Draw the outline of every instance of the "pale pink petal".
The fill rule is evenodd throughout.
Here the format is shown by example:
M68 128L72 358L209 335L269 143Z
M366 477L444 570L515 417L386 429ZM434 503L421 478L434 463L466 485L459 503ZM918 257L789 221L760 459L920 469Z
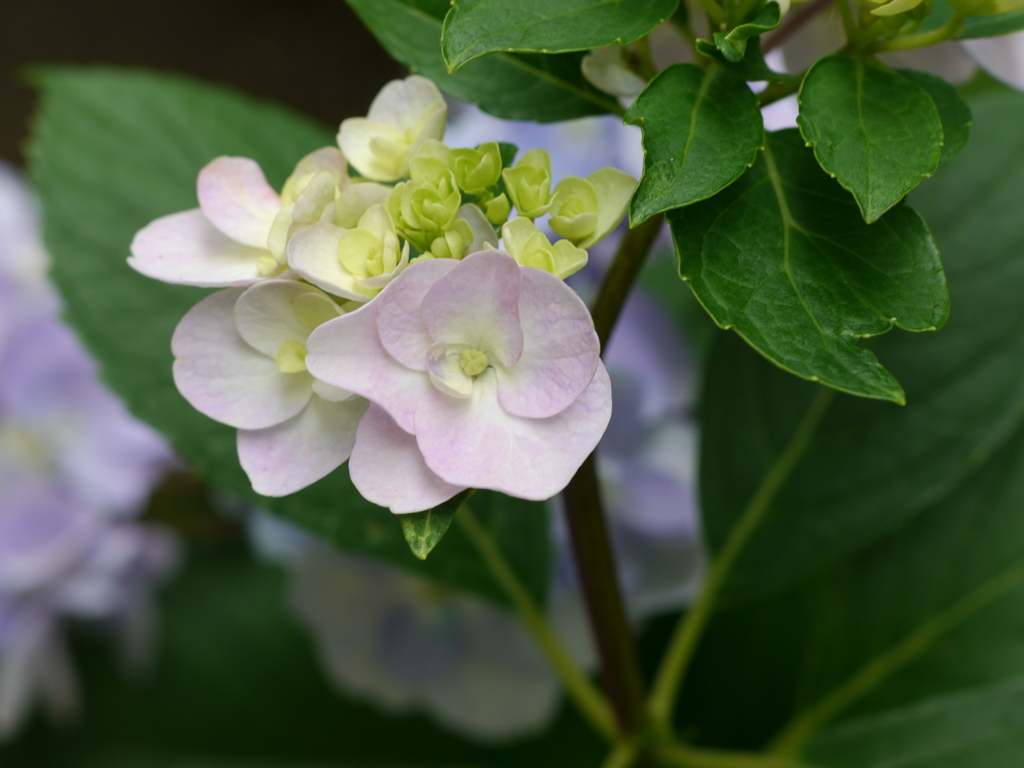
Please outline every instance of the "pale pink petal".
M172 338L172 351L176 359L173 368L174 380L179 391L197 410L218 421L241 429L262 429L283 422L300 412L312 396L312 377L306 372L287 374L281 372L273 359L255 350L241 338L235 325L233 307L243 291L236 288L218 292L206 298L190 310L179 323Z
M201 210L211 222L222 232L238 242L255 247L266 248L268 237L274 218L282 206L279 196L268 183L257 162L247 158L222 156L215 159L202 169L198 177L197 190Z
M564 488L590 452L594 450L609 422L612 402L610 381L603 364L599 364L591 383L573 404L557 415L546 419L527 419L506 414L497 401L495 375L489 370L477 378L473 396L464 400L451 398L434 389L420 400L416 414L416 438L427 466L449 484L496 490L523 499L542 500L552 497Z
M452 344L461 344L493 354L505 366L517 363L523 349L523 327L521 322L519 301L522 280L520 267L511 256L495 249L469 255L430 289L422 301L421 318L428 333L435 340L442 340Z
M512 415L538 419L548 418L562 411L575 401L590 383L598 364L600 346L589 311L573 290L557 277L540 269L523 267L520 305L524 336L523 353L516 365L498 369L498 399L505 411Z
M228 287L253 284L261 277L257 264L261 257L272 257L266 248L255 248L236 242L214 227L198 208L156 219L136 234L130 247L132 255L128 260L129 265L143 275L169 283L208 287Z
M347 460L352 452L359 422L369 404L367 400L357 399L340 402L329 402L314 396L299 414L280 424L261 430L238 430L237 446L240 462L256 492L266 496L276 497L291 494L323 478Z
M414 370L425 371L427 349L433 342L420 317L420 309L425 295L437 281L457 266L460 262L450 259L428 259L415 262L404 270L377 299L377 328L382 344L389 354L406 367Z
M996 78L1018 89L1024 89L1024 31L999 37L965 40L960 43L975 61Z
M453 497L466 488L447 484L431 471L424 462L414 437L401 429L381 408L371 405L360 422L349 466L352 481L362 496L373 503L389 508L393 513L399 514L423 511L434 507Z
M312 329L302 324L296 316L294 301L305 294L312 294L322 299L325 310L330 311L333 307L325 295L310 286L296 281L275 279L260 282L244 292L234 306L234 316L237 330L244 341L264 355L274 358L284 343L290 340L304 343ZM341 315L341 309L334 305L334 316Z
M321 381L367 398L381 406L405 431L413 433L416 403L421 396L432 387L426 373L410 370L391 357L381 344L376 328L376 301L318 327L308 338L306 364L310 373Z

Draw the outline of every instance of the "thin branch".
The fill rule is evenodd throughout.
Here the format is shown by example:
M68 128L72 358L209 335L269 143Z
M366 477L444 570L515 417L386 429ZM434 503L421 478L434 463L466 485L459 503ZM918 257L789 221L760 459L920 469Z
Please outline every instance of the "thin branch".
M564 647L560 640L486 530L467 506L463 506L457 513L456 518L490 569L496 579L506 591L522 620L548 659L570 697L581 712L601 734L610 739L615 738L615 725L610 706L602 694L579 668Z
M815 0L805 5L797 12L792 15L772 34L764 39L762 45L762 53L766 54L783 43L818 13L830 4L834 0Z

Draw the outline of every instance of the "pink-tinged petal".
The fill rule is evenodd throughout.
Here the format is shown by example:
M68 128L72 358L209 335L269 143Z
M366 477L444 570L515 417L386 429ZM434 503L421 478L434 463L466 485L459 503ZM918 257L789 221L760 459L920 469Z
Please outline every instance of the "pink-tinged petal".
M433 342L420 317L420 310L424 297L437 281L455 268L460 262L450 259L427 259L415 262L404 270L377 299L377 328L382 344L389 354L406 367L413 370L426 371L426 359L427 349Z
M243 291L236 288L218 292L206 298L190 310L179 323L172 338L172 351L175 357L173 371L176 387L193 407L213 419L240 429L262 429L286 421L301 411L311 397L313 378L306 372L286 374L279 370L274 359L255 350L244 341L237 331L233 312L235 303Z
M429 377L434 386L447 395L458 398L466 398L471 396L474 389L473 378L465 373L459 362L459 354L455 352L450 352L447 343L442 340L431 345L427 353Z
M288 341L305 342L312 328L302 323L296 315L297 300L306 295L311 295L306 301L317 302L317 316L340 315L342 311L322 293L311 286L296 281L275 279L263 281L246 290L238 299L233 310L237 330L242 339L256 350L272 358L276 356L282 345Z
M462 344L492 354L504 365L513 365L518 361L523 349L523 328L520 318L521 269L512 257L500 251L490 250L469 255L430 289L422 301L421 318L426 329L433 340L442 340L452 344Z
M274 218L282 206L280 198L267 181L257 162L247 158L235 157L218 157L203 168L198 177L197 190L201 210L211 222L222 232L238 242L255 247L266 248L268 237Z
M416 403L423 394L433 388L426 373L410 370L390 356L382 345L376 329L376 300L352 312L319 326L308 338L305 362L310 373L323 382L362 396L379 405L407 432L413 433Z
M371 405L360 422L349 466L352 481L362 496L371 502L388 508L395 514L413 513L430 509L453 497L466 488L446 483L429 469L425 463L416 442L416 438L404 431L379 407Z
M536 419L548 418L562 411L574 402L591 382L599 360L600 346L589 311L573 290L557 277L540 269L523 267L520 305L524 335L523 353L516 365L497 369L499 403L509 414Z
M262 495L274 497L288 495L304 488L329 474L348 459L355 443L357 426L369 404L367 400L357 399L340 402L329 402L318 397L313 397L299 414L280 424L261 430L238 430L237 445L240 462L256 492Z
M255 248L236 242L214 227L198 208L160 218L152 222L135 235L130 248L132 254L127 263L143 275L169 283L208 287L229 287L252 284L261 277L258 267L259 258L272 257L266 248Z
M497 400L495 375L489 371L478 377L473 397L463 400L453 399L434 389L421 399L416 414L416 438L427 466L449 484L496 490L517 497L532 500L548 499L564 489L587 456L593 451L607 427L611 413L611 384L603 364L599 364L590 385L573 404L558 414L546 419L528 419L510 415L503 410Z

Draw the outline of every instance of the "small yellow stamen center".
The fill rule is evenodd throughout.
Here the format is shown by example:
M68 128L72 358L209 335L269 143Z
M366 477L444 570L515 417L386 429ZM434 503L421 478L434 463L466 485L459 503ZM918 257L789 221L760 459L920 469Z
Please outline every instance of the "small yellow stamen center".
M476 349L465 349L460 353L459 362L462 369L468 376L476 376L483 372L489 365L489 361L486 354Z
M288 340L283 343L279 349L275 360L279 370L283 373L298 373L306 370L305 358L307 353L306 347L303 343L293 340Z

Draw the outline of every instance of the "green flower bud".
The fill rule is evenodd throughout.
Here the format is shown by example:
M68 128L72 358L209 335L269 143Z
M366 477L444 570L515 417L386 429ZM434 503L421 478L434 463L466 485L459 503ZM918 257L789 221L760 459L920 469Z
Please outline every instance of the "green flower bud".
M571 241L580 248L588 248L601 240L617 227L625 216L630 198L637 184L633 177L615 168L603 168L585 178L567 177L559 182L552 200L550 225L553 231Z
M567 240L558 240L552 245L544 234L527 217L520 217L507 222L502 229L505 250L521 265L539 268L549 272L563 279L571 275L586 265L588 256L586 251L576 247Z
M551 181L550 158L546 150L537 148L529 151L523 155L513 168L502 170L502 175L509 195L520 216L532 219L547 213L550 207L550 193Z
M511 206L506 195L502 194L490 200L484 204L484 211L489 222L495 226L500 226L507 221L510 212Z
M485 197L498 182L502 169L500 150L496 141L480 145L476 150L468 148L452 150L449 157L449 166L455 175L458 186L464 191L479 198Z
M377 204L368 209L359 222L358 227L343 231L338 241L338 257L342 267L354 277L356 282L355 290L370 296L375 296L383 286L376 287L376 282L367 279L391 274L408 260L408 244L403 247L398 237L391 217L383 205Z
M283 186L281 195L282 207L273 221L268 238L268 246L278 263L278 267L285 266L287 243L296 232L320 220L333 205L336 199L350 184L345 157L337 148L325 147L312 153L303 158ZM272 270L267 264L268 275L282 270L276 267Z
M395 186L387 202L387 208L394 220L399 232L421 251L428 251L434 241L453 225L461 205L461 196L453 174L446 164L435 158L418 155L411 163L412 178Z
M474 241L474 234L468 222L463 219L457 219L451 229L435 239L431 245L430 252L435 258L443 258L460 259L466 255L468 246Z

